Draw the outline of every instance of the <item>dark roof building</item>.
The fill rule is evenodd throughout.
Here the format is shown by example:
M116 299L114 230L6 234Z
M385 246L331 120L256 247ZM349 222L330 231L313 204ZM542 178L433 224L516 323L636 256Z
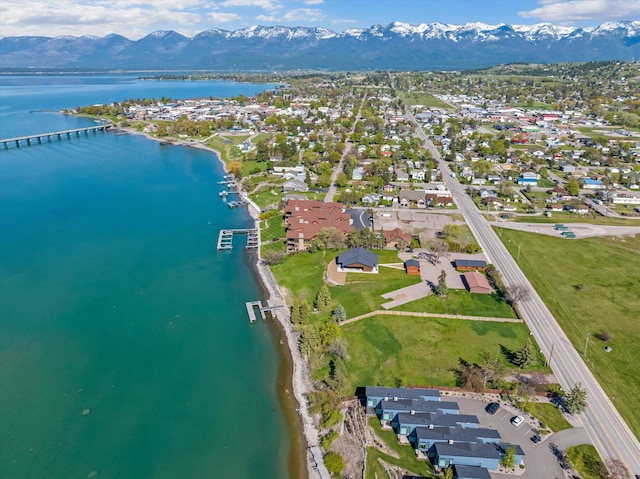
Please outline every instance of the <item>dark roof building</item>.
M414 259L410 259L406 260L404 265L405 267L406 273L409 275L420 275L420 264L418 260Z
M487 268L487 264L484 260L455 259L455 268L459 270L468 271L476 271L478 270L483 271Z
M490 474L487 469L479 467L474 466L454 465L454 479L491 479Z
M378 273L378 256L370 251L363 248L353 248L342 253L337 257L336 262L338 266L338 271L351 272L363 272Z

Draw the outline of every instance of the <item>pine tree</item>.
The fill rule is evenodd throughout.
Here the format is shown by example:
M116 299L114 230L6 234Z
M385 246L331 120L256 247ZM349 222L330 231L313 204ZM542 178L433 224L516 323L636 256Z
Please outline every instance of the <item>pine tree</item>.
M291 308L291 322L295 324L299 324L301 323L300 310L300 305L299 305L296 300Z
M334 310L332 314L332 318L338 323L340 323L346 320L346 312L344 308L341 304L338 304L336 308Z
M587 392L580 383L576 383L574 387L568 392L563 396L563 401L566 409L569 414L578 414L584 411L587 406Z
M438 283L435 289L436 294L440 296L444 296L448 293L448 288L446 282L446 272L442 269L441 272L438 278Z
M537 358L535 349L532 342L529 337L527 341L520 350L516 351L513 360L514 364L521 368L526 368L534 364Z
M304 302L299 305L299 311L300 323L304 323L308 322L309 316L309 307L308 303Z
M323 311L328 306L331 301L331 296L327 285L323 285L318 293L316 297L315 306L319 311Z

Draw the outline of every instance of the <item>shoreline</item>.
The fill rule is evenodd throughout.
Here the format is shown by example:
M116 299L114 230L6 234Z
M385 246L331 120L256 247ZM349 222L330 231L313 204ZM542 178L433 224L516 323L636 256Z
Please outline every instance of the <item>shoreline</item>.
M302 357L298 347L299 337L293 326L288 315L288 307L277 282L269 268L260 260L259 251L252 263L254 271L260 282L266 298L272 304L285 304L286 308L277 309L270 312L277 325L278 335L277 339L281 345L284 339L287 346L285 356L280 360L288 360L289 364L279 364L279 369L284 368L290 372L287 385L291 387L291 395L285 388L284 395L278 390L278 396L282 401L286 398L291 404L280 403L285 417L286 426L289 431L296 430L301 433L305 444L299 444L300 450L296 446L296 438L290 438L290 445L289 470L296 469L293 457L298 455L305 466L305 479L310 478L318 468L325 469L321 456L313 458L309 453L310 448L318 446L320 435L313 418L308 411L308 405L305 395L314 390L307 363ZM176 146L185 146L197 148L209 151L215 154L226 173L226 165L222 158L221 153L213 148L196 141L186 140L174 140L167 143ZM145 132L139 131L131 127L117 126L114 131L129 134L140 135L157 142L165 141ZM256 229L260 227L259 211L254 203L250 202L248 206L248 212L254 222ZM293 410L296 414L297 418L296 424L291 424L287 419L289 410ZM277 353L282 354L282 350L278 348Z

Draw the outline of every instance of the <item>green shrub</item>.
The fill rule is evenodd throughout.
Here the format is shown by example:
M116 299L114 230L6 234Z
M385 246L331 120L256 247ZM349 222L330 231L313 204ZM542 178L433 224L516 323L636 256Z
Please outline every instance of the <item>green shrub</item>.
M332 475L337 476L341 473L344 467L344 461L342 457L336 453L332 452L328 452L324 457L325 466Z
M333 442L339 437L339 433L334 430L330 430L327 434L323 436L320 442L321 445L324 450L328 452L330 449Z

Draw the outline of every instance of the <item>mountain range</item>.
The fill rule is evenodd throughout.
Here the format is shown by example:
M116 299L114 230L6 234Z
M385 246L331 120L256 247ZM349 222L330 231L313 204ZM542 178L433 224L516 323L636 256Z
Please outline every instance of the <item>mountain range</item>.
M254 26L233 31L210 29L190 38L173 31L157 31L135 41L113 33L104 37L86 36L20 36L0 38L0 65L2 70L19 69L90 69L238 71L280 71L300 69L330 70L461 70L487 67L499 64L524 62L545 63L614 60L637 60L640 56L640 21L606 22L596 27L572 28L547 23L532 25L490 25L479 23L456 25L438 23L414 25L398 22L361 29L350 29L339 33L323 28L268 26Z

